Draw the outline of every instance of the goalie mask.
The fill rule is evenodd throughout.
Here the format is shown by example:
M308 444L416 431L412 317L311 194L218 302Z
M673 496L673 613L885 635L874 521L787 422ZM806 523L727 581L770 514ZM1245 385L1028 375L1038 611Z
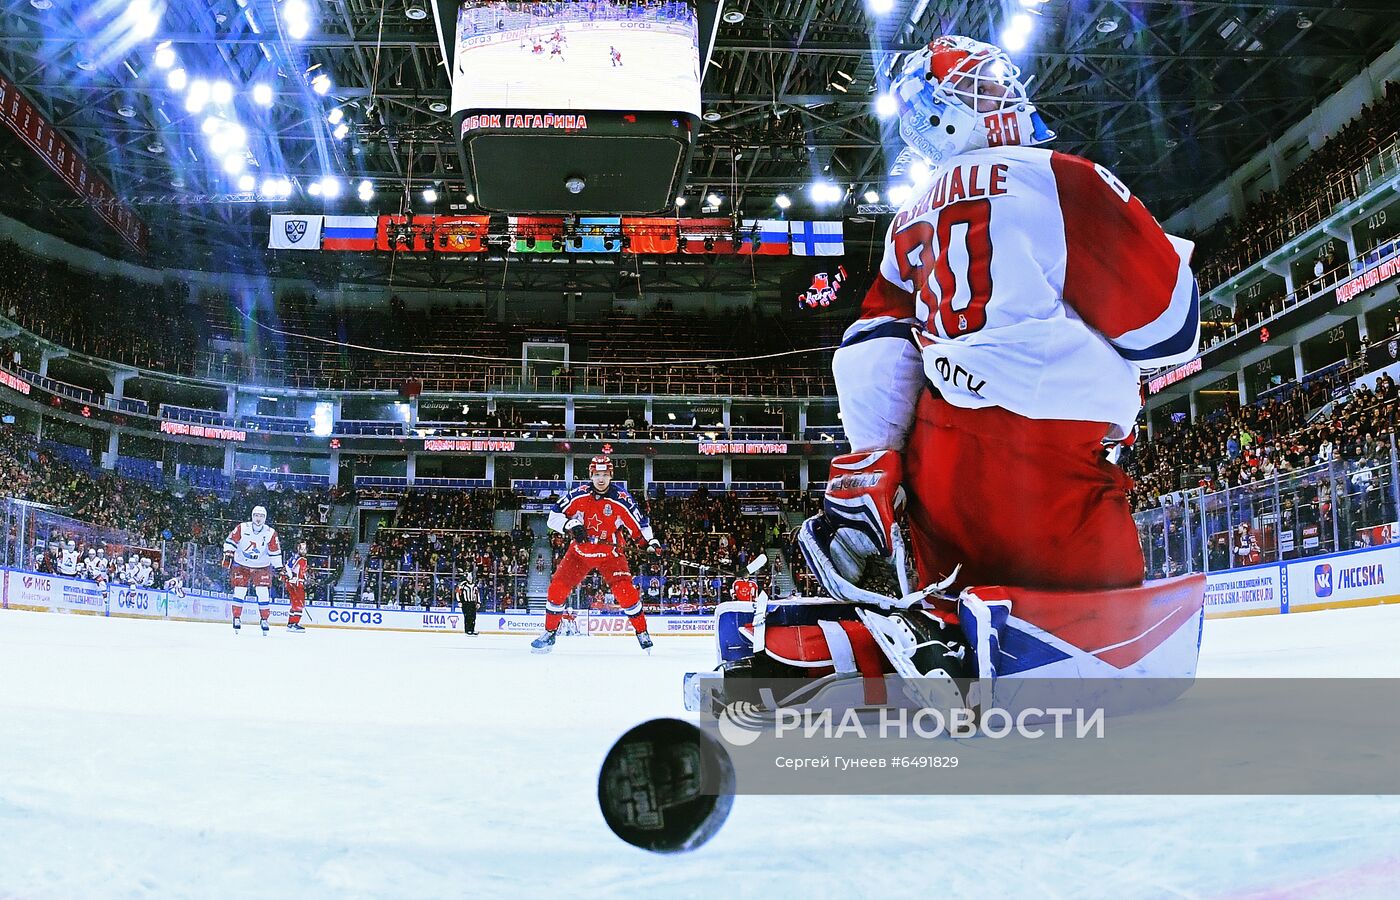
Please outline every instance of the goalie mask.
M962 36L944 36L903 60L890 88L898 106L900 134L907 145L936 166L968 150L1011 145L1037 145L1055 138L1029 100L1019 69L1000 48Z

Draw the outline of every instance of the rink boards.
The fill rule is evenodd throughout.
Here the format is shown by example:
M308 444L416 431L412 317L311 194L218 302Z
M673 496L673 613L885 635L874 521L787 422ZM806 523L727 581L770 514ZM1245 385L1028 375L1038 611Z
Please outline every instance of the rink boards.
M1269 615L1400 602L1400 545L1387 545L1279 563L1268 563L1208 575L1205 602L1207 618ZM94 582L0 567L3 577L0 607L97 615L216 622L231 620L231 598L219 593L190 591L181 597L165 590L112 586L105 598ZM419 632L461 632L461 613L447 609L361 608L313 604L306 607L306 625L320 627ZM477 631L488 634L535 634L543 630L544 614L523 612L481 612L477 619ZM651 634L661 636L714 636L712 616L647 616ZM579 628L594 636L629 636L634 633L625 616L580 612ZM285 598L272 602L272 621L285 624L288 607ZM245 619L255 619L254 604L245 604Z
M161 589L112 586L105 597L94 582L5 568L3 572L3 591L0 595L0 608L63 612L103 616L157 618L185 621L227 622L232 619L231 599L228 595L188 590L183 597ZM462 632L462 617L459 611L444 609L357 608L309 603L304 611L304 624L315 627L421 632ZM544 614L521 612L481 613L476 617L478 633L536 635L544 628ZM713 619L709 616L648 616L649 632L655 636L714 636ZM634 632L625 616L579 613L578 626L592 636L631 636ZM270 618L277 624L285 624L289 607L285 599L274 599ZM244 621L256 620L256 603L244 603Z

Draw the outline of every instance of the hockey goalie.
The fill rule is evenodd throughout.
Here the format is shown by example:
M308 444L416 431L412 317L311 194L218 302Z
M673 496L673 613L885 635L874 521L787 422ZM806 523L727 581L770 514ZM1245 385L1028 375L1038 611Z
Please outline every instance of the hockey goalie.
M797 537L801 551L830 600L719 614L719 639L727 675L939 675L972 681L1031 675L1047 678L1191 677L1195 670L1205 577L1199 575L1144 585L1144 562L1127 496L1130 480L1107 456L1112 443L1130 441L1141 406L1141 372L1192 359L1199 342L1199 304L1188 242L1168 235L1118 178L1099 164L1039 146L1054 138L1030 101L1016 66L995 46L950 35L903 59L892 85L905 144L929 163L933 178L903 205L889 228L879 274L833 360L842 418L853 452L833 460L822 512L806 521ZM906 536L919 583L911 585L906 567Z

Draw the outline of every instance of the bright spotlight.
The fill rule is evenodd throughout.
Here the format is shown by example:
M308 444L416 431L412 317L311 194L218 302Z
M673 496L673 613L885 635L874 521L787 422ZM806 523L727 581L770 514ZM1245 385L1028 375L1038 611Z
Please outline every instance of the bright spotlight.
M909 175L911 180L916 187L924 184L931 178L931 171L927 163L921 159L914 160L909 169Z
M239 178L238 185L238 189L242 192L253 192L256 182L255 177L250 174L244 174Z
M318 181L308 185L307 192L310 196L320 196L322 192L322 188L321 183Z
M314 77L310 84L312 88L318 95L324 95L329 92L331 85L331 79L324 73L320 73Z
M681 196L676 198L675 204L677 208L682 208L686 205L687 201L685 197Z
M826 182L814 182L809 189L809 194L814 202L820 204L839 202L843 196L842 190L836 185Z
M247 133L245 128L237 123L230 123L225 130L231 147L244 147L247 143Z
M898 106L897 102L893 96L889 94L881 94L876 101L875 108L878 115L883 118L887 118L896 114L898 110Z
M359 183L357 192L360 200L367 202L373 198L375 193L371 180L365 179Z
M863 196L864 199L867 204L874 204L879 202L880 196L878 192L873 190L867 190Z
M912 192L912 187L901 184L892 186L887 190L887 197L890 203L896 206L902 206L909 198Z
M282 17L288 33L293 39L300 40L306 37L310 30L311 20L310 10L304 0L286 0L282 9Z
M706 203L708 206L718 208L722 203L722 198L715 193L709 193L706 198Z
M246 163L242 153L234 152L224 157L223 164L223 168L225 172L231 175L235 175L240 173L244 170Z
M1001 34L1000 43L1002 48L1009 52L1018 52L1024 49L1027 43L1027 36L1007 30Z
M272 105L274 98L273 91L270 85L263 83L258 83L252 87L252 98L255 103L262 106L267 107Z
M869 0L869 6L872 11L878 15L883 15L889 13L893 8L893 0Z
M333 198L338 197L341 191L341 186L338 180L331 176L326 176L321 179L321 195L326 198Z
M158 47L154 55L154 61L157 66L162 69L168 69L176 62L176 56L175 52L168 42L158 45Z
M426 203L433 204L437 202L438 198L438 192L432 187L426 187L422 193L422 198Z
M781 209L787 210L791 205L791 199L785 194L779 194L775 199L775 204Z
M348 135L349 127L343 122L336 126L333 132L333 136L337 139L343 139Z
M232 102L233 96L233 87L227 80L218 80L211 85L210 92L210 98L215 104L222 105L226 105Z
M208 82L202 79L194 79L189 84L185 105L186 110L191 113L198 113L209 103L210 89Z
M280 195L281 191L281 185L279 180L275 178L268 178L263 181L261 188L261 194L265 197L276 197Z
M169 72L166 79L167 85L171 90L178 91L183 90L186 86L188 81L186 71L180 68L176 68Z
M327 117L328 124L334 125L338 124L344 119L344 112L339 106L331 110Z
M201 125L201 132L207 136L211 136L222 128L224 124L224 120L217 116L208 116L203 121Z

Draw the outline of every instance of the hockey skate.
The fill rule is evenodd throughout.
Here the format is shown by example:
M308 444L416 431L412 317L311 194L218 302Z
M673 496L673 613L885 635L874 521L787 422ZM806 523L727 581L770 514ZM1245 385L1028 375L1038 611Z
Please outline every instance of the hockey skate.
M263 618L260 622L261 631L264 636L268 635L270 631L269 619Z
M234 617L232 620L232 625L233 629L237 634L241 629L241 622L239 617Z
M538 654L546 654L552 651L557 637L556 631L546 631L530 643L532 652Z
M654 645L654 643L648 632L642 631L637 633L638 642L642 650L646 651L649 656Z
M287 628L287 632L298 633L304 633L307 629L299 623L288 623Z

